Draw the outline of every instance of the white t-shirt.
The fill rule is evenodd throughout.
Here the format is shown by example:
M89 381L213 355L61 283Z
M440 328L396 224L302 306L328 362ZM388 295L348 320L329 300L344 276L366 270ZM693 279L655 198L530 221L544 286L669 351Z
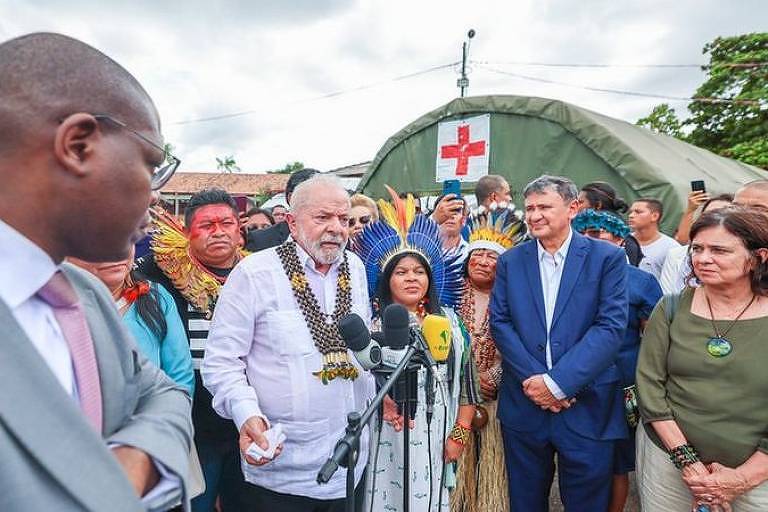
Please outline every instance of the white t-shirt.
M652 274L659 280L668 252L672 249L681 245L672 238L660 232L660 237L655 241L647 245L641 245L641 249L644 256L637 267Z

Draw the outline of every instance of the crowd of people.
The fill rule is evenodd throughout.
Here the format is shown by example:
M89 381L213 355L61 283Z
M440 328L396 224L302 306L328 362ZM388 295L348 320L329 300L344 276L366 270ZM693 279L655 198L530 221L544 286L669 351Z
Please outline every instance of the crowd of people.
M348 413L366 410L386 377L348 348L338 324L356 315L375 339L391 342L399 313L405 335L424 353L409 382L411 397L389 393L361 433L352 500L356 511L547 511L555 470L566 512L624 511L633 470L643 511L752 512L768 510L768 376L762 367L768 352L763 337L768 324L768 180L758 180L722 196L693 191L674 238L659 230L665 207L657 198L643 197L628 205L608 182L577 185L566 177L543 174L515 192L501 175L485 175L475 184L476 207L459 194L444 194L428 209L413 193L388 188L389 198L377 200L345 190L338 179L309 168L293 173L286 186L286 205L242 211L223 189L206 189L192 196L181 219L159 208L158 192L181 163L163 147L157 110L140 84L118 64L86 44L57 34L32 34L0 44L0 173L0 318L7 331L6 358L0 358L1 510L146 510L339 512L346 507L346 469L318 485L318 473L345 432ZM437 319L444 322L442 357L432 356L427 330ZM148 232L149 252L136 259L134 246Z

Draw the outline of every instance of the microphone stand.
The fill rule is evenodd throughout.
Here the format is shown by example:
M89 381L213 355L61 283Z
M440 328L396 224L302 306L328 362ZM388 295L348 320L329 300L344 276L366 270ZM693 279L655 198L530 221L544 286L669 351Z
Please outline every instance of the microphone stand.
M336 443L333 454L323 465L317 475L316 480L318 484L328 483L340 466L347 468L346 489L346 499L345 508L346 512L355 512L354 483L354 470L359 454L359 440L365 426L382 403L385 397L402 373L410 363L412 358L420 349L413 344L409 344L403 358L361 416L358 412L350 412L347 417L347 425L344 436ZM404 510L407 512L409 508L409 496L404 493ZM404 469L405 476L404 491L408 487L407 463ZM404 424L406 441L408 438L409 423ZM404 410L404 418L410 417L406 406ZM405 447L406 457L409 448L407 443Z

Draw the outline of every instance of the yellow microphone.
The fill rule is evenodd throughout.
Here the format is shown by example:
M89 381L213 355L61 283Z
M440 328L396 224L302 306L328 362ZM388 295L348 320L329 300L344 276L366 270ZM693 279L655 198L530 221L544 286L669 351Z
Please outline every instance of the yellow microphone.
M436 362L443 362L447 360L452 342L451 325L448 318L440 315L429 314L425 316L422 325L422 331L427 345L432 356Z

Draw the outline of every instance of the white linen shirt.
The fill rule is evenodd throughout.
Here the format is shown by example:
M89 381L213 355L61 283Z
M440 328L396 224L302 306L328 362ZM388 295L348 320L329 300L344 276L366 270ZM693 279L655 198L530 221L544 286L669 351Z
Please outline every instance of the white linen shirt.
M213 396L213 407L220 416L233 419L238 429L251 416L261 416L271 425L281 423L286 437L282 453L264 466L254 466L241 461L246 481L276 492L319 499L337 499L345 496L345 470L338 470L328 484L318 485L315 480L318 472L331 453L337 440L344 435L347 413L354 411L362 412L375 393L373 377L353 361L361 375L354 381L338 378L325 385L312 373L322 368L322 357L316 347L274 247L248 256L235 267L222 289L215 309L201 370L204 383ZM311 257L297 244L298 257L322 311L331 315L335 304L339 259L325 275L317 271ZM352 313L357 313L368 324L371 317L364 266L356 255L347 251L351 277ZM357 482L362 475L368 450L367 427L360 441L360 455L355 474Z
M49 255L33 242L0 219L0 299L8 306L16 320L40 355L64 389L75 401L79 401L72 360L69 347L50 306L35 294L50 280L58 268ZM178 492L181 485L181 479L156 460L152 459L160 475L160 481L140 500L150 510L168 501L167 496ZM110 443L108 449L121 445Z
M546 359L547 367L550 371L553 365L550 342L550 331L565 263L572 238L572 230L569 229L569 233L563 244L553 255L546 251L538 240L537 247L539 267L545 311L547 337L546 342ZM560 387L548 374L543 374L545 383L554 397L561 400L566 398Z

